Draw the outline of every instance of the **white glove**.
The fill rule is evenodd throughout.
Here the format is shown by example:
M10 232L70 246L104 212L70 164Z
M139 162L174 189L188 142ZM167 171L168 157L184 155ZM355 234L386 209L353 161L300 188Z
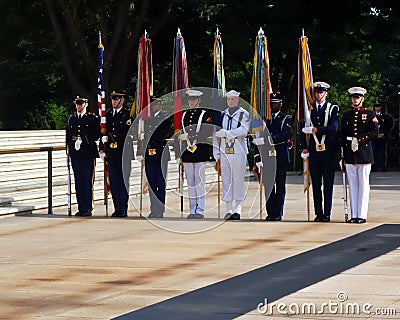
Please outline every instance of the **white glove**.
M313 127L311 126L307 127L304 127L302 130L303 133L307 134L311 134L313 133L312 131Z
M143 132L139 134L139 140L144 140L145 134L144 132Z
M176 158L176 161L178 165L180 165L182 161L181 158Z
M104 143L107 143L108 141L108 136L102 136L101 140L103 144Z
M259 170L263 167L263 162L259 161L261 162L256 162L256 165Z
M143 156L139 155L137 155L136 158L137 161L142 162L144 160Z
M305 153L301 153L301 157L305 160L309 157L309 152Z
M262 138L257 138L253 140L253 144L256 145L264 145L265 143L263 136Z
M225 138L227 134L227 131L225 129L221 129L215 133L215 136L219 138Z
M101 159L104 161L106 157L106 155L103 151L102 153L99 153L100 160Z
M217 161L220 160L220 154L216 155L214 155L214 159Z
M186 133L181 134L179 136L179 140L183 140L181 141L185 140L188 140L188 134Z
M75 143L75 150L78 151L80 150L80 148L82 141L81 139L77 139Z
M356 152L358 149L358 139L355 137L353 137L351 143L351 148L353 152Z

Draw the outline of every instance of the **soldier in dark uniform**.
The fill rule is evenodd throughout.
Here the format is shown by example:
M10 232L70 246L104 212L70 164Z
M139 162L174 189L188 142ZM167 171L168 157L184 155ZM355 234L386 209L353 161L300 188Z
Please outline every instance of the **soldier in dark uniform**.
M309 167L312 184L314 208L316 217L313 221L320 222L329 222L332 208L333 189L335 172L335 155L338 149L338 130L339 126L338 115L339 107L330 103L326 99L330 85L324 82L314 82L314 88L315 102L310 114L311 122L311 126L303 128L301 136L302 153L301 155L304 160L309 155ZM306 134L311 135L307 146ZM322 182L323 184L323 193L322 190Z
M183 165L188 186L190 213L187 217L189 219L200 219L204 218L205 202L205 173L207 161L210 161L210 151L207 139L212 136L213 128L212 113L208 110L200 107L201 96L204 94L200 91L190 89L185 92L188 98L189 109L184 112L182 116L182 131L178 138L181 141L180 156Z
M267 174L263 174L263 180L265 195L267 199L266 206L267 214L266 221L280 221L282 220L286 190L286 179L288 164L290 163L289 146L291 131L291 117L285 114L281 111L283 96L279 92L270 94L271 111L272 113L271 119L266 121L266 128L268 129L270 136L267 136L267 132L264 128L263 138L254 139L253 142L257 147L255 151L255 161L258 168L263 167L273 167L267 164L271 159L276 160L275 167L275 180L271 192L268 186L269 180ZM267 146L267 141L271 142L272 148ZM262 152L260 157L259 146Z
M366 223L368 209L370 188L369 181L369 177L371 169L371 165L374 161L372 145L372 141L378 136L378 120L374 112L363 107L364 95L367 91L361 87L353 87L347 90L350 94L352 103L352 109L345 113L342 118L341 129L341 147L342 145L346 171L349 185L351 210L352 218L347 222L354 223Z
M148 218L162 218L165 210L166 184L168 162L170 159L170 154L166 139L172 137L173 133L172 123L170 117L166 116L161 110L162 106L162 99L154 99L150 106L151 110L151 114L149 118L144 121L144 136L141 135L142 140L138 140L137 155L136 159L140 162L144 160L146 176L149 185L150 203L150 213Z
M376 116L378 120L378 127L379 131L378 134L377 139L373 140L372 144L374 156L374 162L372 165L372 171L386 171L387 146L394 123L393 118L389 113L382 112L382 106L380 102L376 102L373 106L374 111Z
M129 110L125 108L124 104L126 100L126 94L123 89L118 91L112 91L111 96L112 108L106 111L106 127L107 135L102 137L100 145L100 157L107 158L110 188L114 206L114 211L111 217L127 217L129 194L129 181L131 170L131 162L134 158L133 143L133 139L128 133L132 122Z
M86 109L88 105L88 99L78 95L75 99L76 113L70 116L67 122L66 129L66 145L67 153L71 159L72 168L74 173L76 194L78 205L78 211L74 216L91 216L93 208L93 187L95 167L95 160L98 156L97 146L96 141L101 138L100 123L97 117L93 114L89 113Z

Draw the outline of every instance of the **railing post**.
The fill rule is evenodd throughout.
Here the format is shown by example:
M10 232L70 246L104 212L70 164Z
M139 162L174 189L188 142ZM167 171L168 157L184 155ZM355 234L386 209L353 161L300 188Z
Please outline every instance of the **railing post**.
M53 214L52 205L52 148L51 146L48 150L48 214Z

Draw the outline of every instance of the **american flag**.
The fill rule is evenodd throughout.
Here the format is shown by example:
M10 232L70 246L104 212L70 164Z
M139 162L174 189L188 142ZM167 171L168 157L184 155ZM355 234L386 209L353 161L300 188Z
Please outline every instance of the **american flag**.
M99 43L98 47L99 51L99 60L98 83L97 94L98 100L98 104L99 116L101 128L101 132L103 136L107 134L106 127L106 116L105 93L104 84L103 67L103 63L104 47L101 40L101 33L99 30ZM105 193L107 196L110 192L110 186L108 172L108 167L106 159L104 162L104 169L105 189Z

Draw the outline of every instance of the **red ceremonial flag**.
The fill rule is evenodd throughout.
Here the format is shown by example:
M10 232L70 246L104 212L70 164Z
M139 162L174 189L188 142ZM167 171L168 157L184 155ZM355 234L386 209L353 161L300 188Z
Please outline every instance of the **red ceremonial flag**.
M152 54L152 45L151 40L148 35L146 30L144 36L140 39L138 53L137 61L138 65L138 71L136 93L136 98L131 110L131 116L140 115L140 120L146 120L150 115L150 98L153 94L153 77Z
M183 89L189 88L188 81L188 71L186 54L184 40L182 36L179 28L178 27L177 35L174 40L173 57L173 73L172 90L174 93L174 131L175 133L180 130L182 117L182 98L184 95Z

